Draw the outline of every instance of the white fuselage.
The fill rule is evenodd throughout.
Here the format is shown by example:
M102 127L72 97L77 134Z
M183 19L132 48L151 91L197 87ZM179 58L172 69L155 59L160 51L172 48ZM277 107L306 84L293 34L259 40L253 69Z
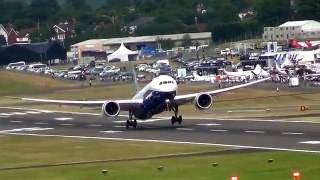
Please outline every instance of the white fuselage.
M177 91L178 87L176 82L172 77L165 75L161 75L155 78L134 96L133 99L143 99L143 102L136 108L132 110L133 115L137 118L140 119L147 119L151 117L156 114L163 112L167 107L167 100L173 100L177 93Z

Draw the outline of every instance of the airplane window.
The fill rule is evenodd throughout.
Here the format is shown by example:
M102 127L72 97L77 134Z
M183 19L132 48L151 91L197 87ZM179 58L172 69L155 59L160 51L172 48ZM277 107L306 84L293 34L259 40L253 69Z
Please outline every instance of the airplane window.
M167 84L167 81L164 81L163 84Z
M161 81L159 85L162 85L162 83Z

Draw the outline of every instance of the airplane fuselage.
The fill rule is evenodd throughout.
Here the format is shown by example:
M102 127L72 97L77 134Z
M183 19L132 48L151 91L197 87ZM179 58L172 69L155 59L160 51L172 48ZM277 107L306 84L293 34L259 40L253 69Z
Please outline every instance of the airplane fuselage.
M143 103L139 104L138 108L134 109L132 112L135 117L139 119L148 119L155 115L163 112L168 108L167 101L168 100L173 100L176 94L176 91L170 92L165 92L153 91L151 95L143 100Z
M135 99L143 99L143 102L139 104L138 108L132 109L132 113L136 118L141 119L148 119L155 115L160 113L166 110L168 105L167 106L167 101L169 100L173 100L177 93L177 84L175 80L171 77L166 75L162 75L160 76L155 78L147 85L137 94L132 98Z

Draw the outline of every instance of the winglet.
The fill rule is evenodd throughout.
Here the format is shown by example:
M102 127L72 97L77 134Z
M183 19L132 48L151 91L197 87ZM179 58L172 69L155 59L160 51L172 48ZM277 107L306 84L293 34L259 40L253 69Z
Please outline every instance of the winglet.
M131 60L133 74L134 82L135 90L135 94L137 94L140 90L139 85L137 79L136 72L132 61Z

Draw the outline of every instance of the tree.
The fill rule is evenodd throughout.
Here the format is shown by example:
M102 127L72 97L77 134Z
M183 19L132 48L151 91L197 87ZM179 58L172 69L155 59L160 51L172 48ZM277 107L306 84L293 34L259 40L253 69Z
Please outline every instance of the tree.
M289 1L287 0L266 0L262 1L256 5L255 9L257 13L257 20L264 26L275 26L285 22L291 19L292 13L291 9L287 7L289 7Z
M189 34L186 34L183 36L182 43L181 45L186 48L187 47L192 46L192 40Z
M319 0L300 0L298 6L299 8L296 9L298 13L298 18L302 20L303 19L312 19L316 20L317 18L319 21L320 17L320 13L319 8L320 10L320 4Z
M161 44L161 48L165 50L167 50L172 49L175 45L173 40L169 38L165 39L158 38L157 41L157 42Z

